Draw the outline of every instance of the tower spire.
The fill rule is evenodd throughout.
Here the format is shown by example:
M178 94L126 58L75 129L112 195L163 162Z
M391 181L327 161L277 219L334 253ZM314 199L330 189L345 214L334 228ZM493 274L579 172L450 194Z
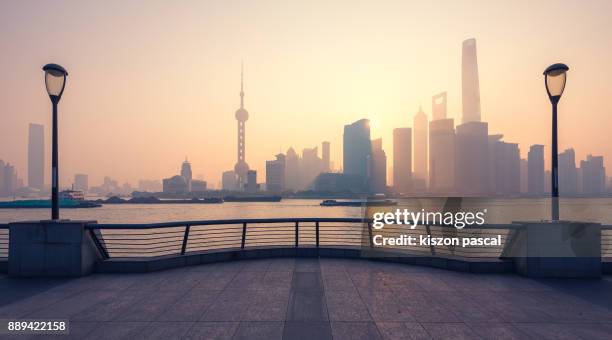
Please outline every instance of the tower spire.
M241 92L240 90L241 106L239 107L244 108L244 99L243 82L243 61L241 61Z

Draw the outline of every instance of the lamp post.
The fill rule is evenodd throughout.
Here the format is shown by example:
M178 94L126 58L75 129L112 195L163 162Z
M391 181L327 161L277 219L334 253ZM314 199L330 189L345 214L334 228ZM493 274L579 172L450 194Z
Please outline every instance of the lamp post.
M558 63L549 66L544 72L546 89L552 106L552 138L551 151L552 155L551 178L551 194L552 196L551 209L552 221L559 221L559 192L558 167L557 134L557 105L564 91L567 76L568 66L564 64Z
M63 93L65 87L67 72L62 66L55 64L48 64L43 67L43 71L45 72L45 79L46 89L51 100L53 109L52 110L52 170L51 175L52 179L52 220L59 220L59 189L58 150L58 130L57 107Z

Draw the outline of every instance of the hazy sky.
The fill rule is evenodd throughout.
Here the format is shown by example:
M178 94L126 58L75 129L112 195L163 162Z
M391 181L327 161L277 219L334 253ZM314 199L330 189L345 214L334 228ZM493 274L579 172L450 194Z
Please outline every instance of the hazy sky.
M550 105L544 89L542 72L550 63L563 62L570 66L567 89L560 104L560 150L573 145L580 160L588 153L604 155L608 170L612 165L612 100L612 71L609 66L612 59L612 1L354 1L4 1L0 2L0 62L3 67L0 78L0 159L16 164L21 177L26 178L28 122L45 123L46 140L50 140L50 101L46 95L41 67L48 62L60 63L70 72L67 87L60 105L60 166L62 185L69 185L75 172L89 173L91 184L97 185L104 175L135 183L138 179L167 177L176 174L186 155L192 163L193 172L216 184L222 171L233 168L236 158L236 122L233 114L239 105L240 61L245 60L245 103L251 117L247 123L247 163L259 171L259 180L264 182L265 160L292 145L298 150L330 140L334 164L341 165L343 125L365 117L373 120L373 137L382 137L391 167L392 128L410 126L420 103L430 116L432 94L447 90L450 117L461 118L461 42L467 38L477 38L483 120L488 121L490 133L504 133L506 141L519 142L524 157L530 144L545 144L548 158L550 134Z

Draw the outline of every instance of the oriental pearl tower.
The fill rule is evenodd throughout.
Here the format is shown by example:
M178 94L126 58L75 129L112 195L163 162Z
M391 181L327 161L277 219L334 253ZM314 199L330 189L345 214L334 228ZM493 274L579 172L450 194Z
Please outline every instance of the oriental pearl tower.
M237 181L239 190L244 190L247 174L249 167L245 160L245 124L249 116L248 112L244 107L243 75L243 67L241 64L241 80L240 103L240 108L235 113L235 117L237 121L238 142L237 145L237 162L235 165L234 170L237 177Z

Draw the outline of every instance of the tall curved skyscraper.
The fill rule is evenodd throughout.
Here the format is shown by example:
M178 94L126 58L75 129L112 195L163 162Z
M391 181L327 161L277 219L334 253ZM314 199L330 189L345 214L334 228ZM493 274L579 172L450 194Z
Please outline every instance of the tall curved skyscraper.
M238 190L243 190L246 183L247 173L249 171L249 167L245 160L245 124L249 116L248 111L244 107L243 75L243 68L241 64L241 80L240 103L240 108L235 113L237 124L238 139L237 146L237 162L234 169L237 179Z
M472 38L464 41L463 40L462 53L462 123L471 122L481 122L479 83L477 59L476 39Z

